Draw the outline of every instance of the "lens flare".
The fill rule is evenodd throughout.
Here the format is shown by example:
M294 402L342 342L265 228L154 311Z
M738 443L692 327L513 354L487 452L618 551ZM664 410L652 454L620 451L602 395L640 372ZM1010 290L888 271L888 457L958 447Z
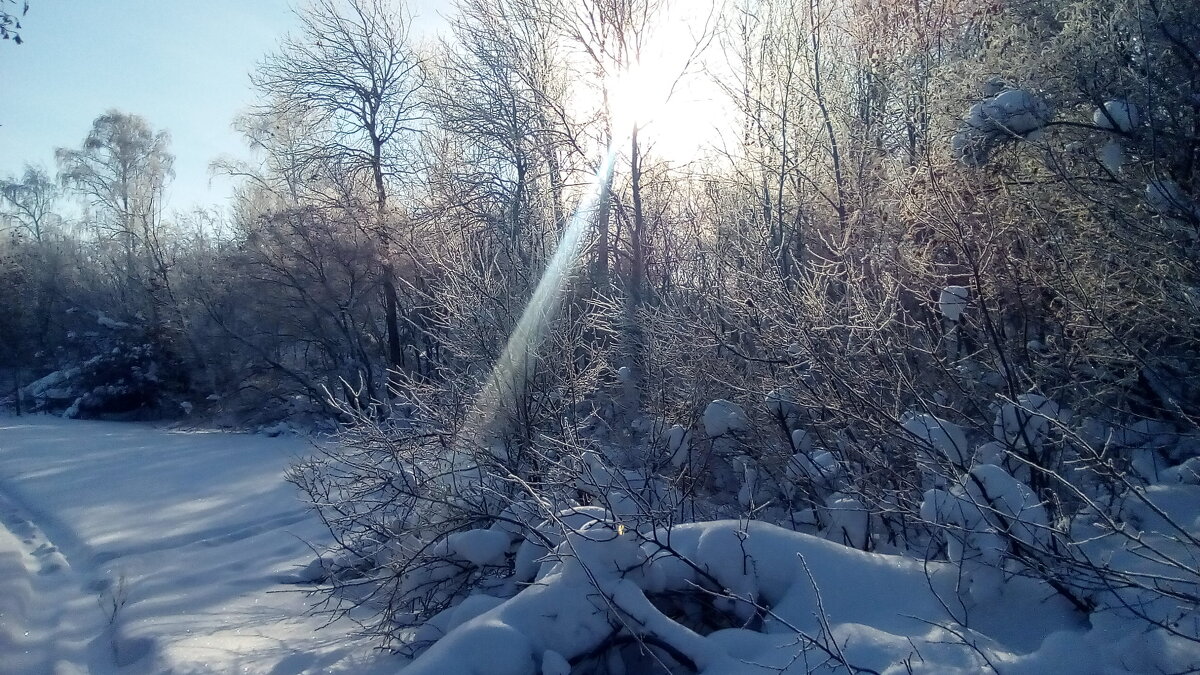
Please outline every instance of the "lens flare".
M491 445L490 441L501 436L507 427L504 413L514 409L513 405L533 374L538 350L545 340L550 323L561 307L570 280L581 264L589 227L603 191L609 181L620 145L614 142L606 152L605 156L563 233L560 241L526 307L476 401L473 423L469 422L461 437L470 444L469 448L485 448Z

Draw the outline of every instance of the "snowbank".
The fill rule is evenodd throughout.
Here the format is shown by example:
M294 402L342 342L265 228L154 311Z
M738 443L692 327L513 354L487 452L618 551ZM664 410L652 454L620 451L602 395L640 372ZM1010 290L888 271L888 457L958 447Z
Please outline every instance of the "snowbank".
M668 532L620 534L599 521L580 528L561 544L536 585L455 628L403 671L408 674L561 672L562 660L579 661L622 634L650 645L644 664L650 673L654 657L682 662L704 673L805 673L816 664L838 661L880 672L977 672L985 667L983 657L1010 664L1015 672L1037 672L1048 663L1058 663L1059 642L1078 643L1080 620L1064 602L1046 598L1032 581L1013 579L1003 596L986 605L967 606L956 591L957 575L953 566L859 551L763 523L724 521L676 526L669 533L670 552L664 548ZM672 605L721 606L741 623L702 634L663 612ZM1106 655L1084 654L1066 672L1096 672ZM969 614L968 627L956 624Z

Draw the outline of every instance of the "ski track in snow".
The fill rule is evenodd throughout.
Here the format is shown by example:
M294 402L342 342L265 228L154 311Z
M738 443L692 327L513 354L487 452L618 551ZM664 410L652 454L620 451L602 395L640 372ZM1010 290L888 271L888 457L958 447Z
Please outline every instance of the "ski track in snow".
M368 673L397 671L402 661L378 654L343 621L322 629L327 618L306 614L311 599L293 582L295 571L313 558L309 543L324 541L325 532L284 476L291 460L312 450L309 440L222 433L172 431L145 424L68 421L49 417L0 417L0 675L187 673Z
M60 549L31 518L29 511L0 491L0 655L0 673L19 673L51 672L59 674L86 672L86 662L97 647L95 639L88 640L85 636L102 631L102 617L99 606L93 603L90 609L81 601L86 595L78 575ZM76 615L75 609L85 609Z

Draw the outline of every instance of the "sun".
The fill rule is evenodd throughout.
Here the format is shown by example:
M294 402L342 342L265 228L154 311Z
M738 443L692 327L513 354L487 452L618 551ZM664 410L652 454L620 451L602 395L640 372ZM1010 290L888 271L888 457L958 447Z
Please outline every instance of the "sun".
M636 127L640 146L661 159L674 163L686 163L697 159L718 139L718 130L732 118L732 104L709 75L705 64L711 32L711 15L701 11L704 2L667 7L650 28L644 46L630 63L612 67L602 83L598 104L607 106L615 143L628 138Z

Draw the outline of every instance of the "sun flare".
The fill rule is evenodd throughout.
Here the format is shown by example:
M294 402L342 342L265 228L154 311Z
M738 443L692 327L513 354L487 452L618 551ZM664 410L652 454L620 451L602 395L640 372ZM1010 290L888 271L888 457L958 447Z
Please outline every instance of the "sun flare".
M611 66L609 72L587 97L591 106L606 107L615 142L628 137L636 127L642 147L660 158L673 163L682 163L697 160L705 148L717 140L716 130L730 115L729 103L713 79L707 40L709 15L704 2L691 5L670 7L653 24L643 47L630 63Z

